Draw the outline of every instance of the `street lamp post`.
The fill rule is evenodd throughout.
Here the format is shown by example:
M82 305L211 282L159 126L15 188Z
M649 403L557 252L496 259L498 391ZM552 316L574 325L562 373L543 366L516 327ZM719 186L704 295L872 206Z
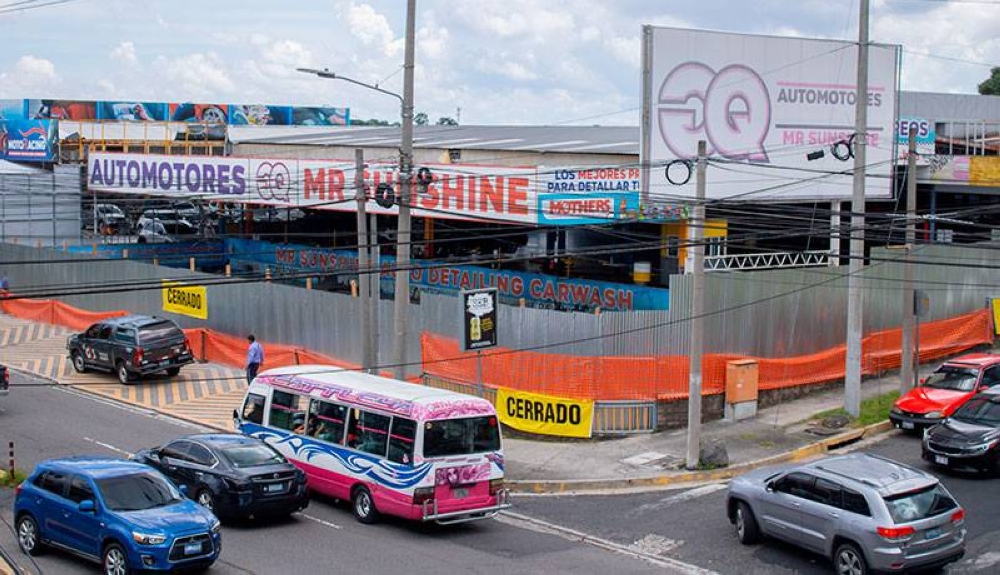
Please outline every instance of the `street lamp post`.
M404 87L402 96L381 88L374 84L369 84L324 70L299 68L298 71L314 74L320 77L345 81L397 98L401 104L401 137L399 167L399 184L397 242L394 303L394 327L395 333L392 364L396 379L404 379L406 370L406 338L408 323L410 257L411 241L411 188L413 129L413 113L415 26L415 0L408 0L405 39L404 70Z

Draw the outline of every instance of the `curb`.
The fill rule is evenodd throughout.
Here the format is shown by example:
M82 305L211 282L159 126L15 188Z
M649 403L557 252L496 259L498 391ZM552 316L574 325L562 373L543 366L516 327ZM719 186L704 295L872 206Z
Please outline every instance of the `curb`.
M507 480L505 483L513 493L542 495L567 494L585 491L599 492L632 488L651 488L726 480L757 468L778 464L799 461L816 456L855 442L891 431L893 427L889 420L880 422L824 439L783 453L721 469L698 471L684 471L651 477L586 480Z

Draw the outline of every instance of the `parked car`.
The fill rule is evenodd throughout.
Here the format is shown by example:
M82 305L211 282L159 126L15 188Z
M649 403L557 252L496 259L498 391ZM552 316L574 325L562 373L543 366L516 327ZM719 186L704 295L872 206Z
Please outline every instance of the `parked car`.
M309 501L306 476L271 446L258 439L239 434L202 434L182 437L156 448L141 450L134 458L161 471L177 484L188 488L196 502L209 509L222 519L266 515L285 515L307 508Z
M895 427L905 430L919 430L936 424L952 413L979 391L992 387L1000 383L1000 355L984 354L969 354L946 362L939 367L918 386L896 400L894 407L890 410L889 417Z
M178 325L169 319L152 316L131 315L123 317L112 318L93 324L85 332L69 336L67 347L74 369L80 373L93 369L116 373L121 383L127 384L142 376L164 370L170 376L176 376L184 365L194 362L194 357L188 340Z
M83 221L84 229L92 229L96 220L98 228L98 230L104 233L123 233L128 231L129 226L127 216L120 207L114 204L102 203L93 206L93 211L88 210L84 210L81 216Z
M104 574L127 575L147 570L162 571L191 568L207 568L215 562L221 551L220 522L212 513L189 499L158 471L137 462L109 458L78 457L43 461L16 489L14 512L16 534L21 551L29 555L36 555L48 547L64 550L102 564Z
M729 486L727 506L728 519L734 524L741 544L754 544L764 535L781 539L832 559L836 573L862 575L876 571L896 573L917 569L932 569L958 560L964 555L966 531L963 527L965 512L934 475L881 457L862 453L852 453L779 470L772 468L759 469L734 479Z
M174 202L167 200L152 200L144 203L143 208L143 212L156 212L161 218L173 220L182 219L192 222L196 222L201 218L203 213L198 206L191 202L186 201ZM205 206L204 214L208 214L211 210L211 203Z
M142 213L136 224L136 231L140 242L151 243L173 242L178 237L193 237L198 235L198 228L187 219L177 217L171 212L156 210L147 210Z
M1000 475L1000 388L992 388L982 393L977 394L940 423L930 428L924 436L922 444L922 457L931 464L959 470L984 471Z

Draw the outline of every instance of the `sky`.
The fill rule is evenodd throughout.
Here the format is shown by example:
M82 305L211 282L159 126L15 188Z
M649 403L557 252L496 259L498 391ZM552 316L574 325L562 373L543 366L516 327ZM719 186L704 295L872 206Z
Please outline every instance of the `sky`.
M341 82L298 73L296 67L324 68L401 94L406 0L319 0L215 2L208 0L0 0L0 29L4 29L0 61L0 98L50 98L222 103L254 103L350 107L352 118L399 120L398 100ZM744 33L857 40L859 1L799 0L657 0L417 0L416 27L415 109L431 118L450 117L465 125L639 125L641 101L640 36L642 24ZM977 84L989 76L991 65L1000 65L1000 0L871 0L871 41L902 45L901 89L913 91L976 93Z

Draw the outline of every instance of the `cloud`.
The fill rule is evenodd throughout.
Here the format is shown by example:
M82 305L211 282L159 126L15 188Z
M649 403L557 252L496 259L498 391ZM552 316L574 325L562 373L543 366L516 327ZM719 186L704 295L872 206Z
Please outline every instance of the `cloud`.
M110 58L121 61L129 65L133 65L137 64L137 59L134 42L130 41L124 41L111 51Z
M215 100L231 97L236 91L236 86L225 69L224 62L215 53L193 53L188 55L172 59L162 56L157 59L154 66L163 76L163 80L171 87L168 91L172 94L168 99L197 100Z
M31 55L26 55L19 58L10 72L0 73L0 97L23 97L27 95L44 95L49 93L60 84L61 79L57 73L53 61Z
M387 45L393 42L394 34L386 17L367 4L352 5L347 9L347 24L352 35L367 45Z

